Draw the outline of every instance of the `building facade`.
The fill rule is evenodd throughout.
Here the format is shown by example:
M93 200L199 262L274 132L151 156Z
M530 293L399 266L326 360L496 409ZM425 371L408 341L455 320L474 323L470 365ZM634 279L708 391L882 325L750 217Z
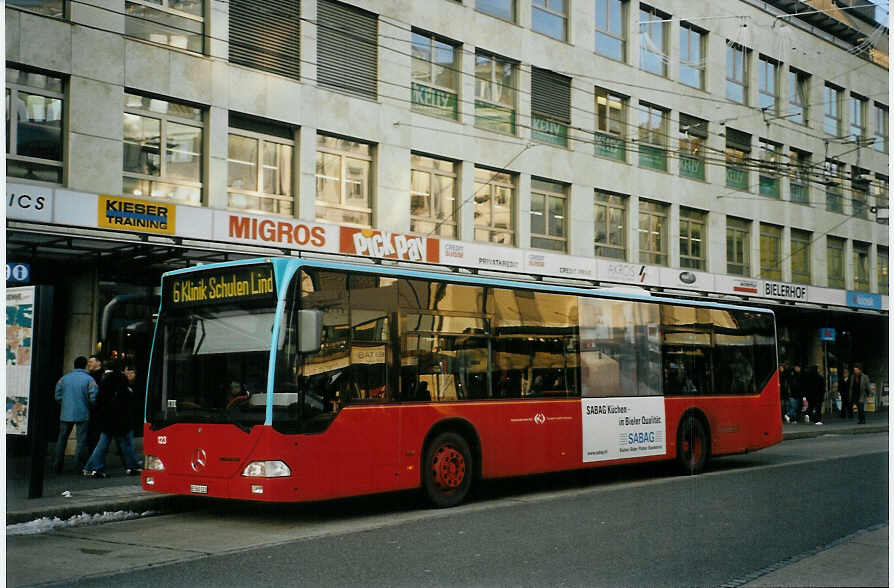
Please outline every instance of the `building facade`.
M248 256L293 255L304 251L438 263L466 271L499 271L602 285L631 284L679 297L731 300L772 307L777 312L780 360L819 365L832 380L842 364L861 360L877 383L887 382L889 125L888 32L859 3L744 0L695 4L681 0L274 0L46 0L6 2L7 175L7 261L30 264L32 282L56 287L55 338L60 372L74 357L97 349L145 358L161 272L193 264ZM836 329L835 341L823 341L822 329Z

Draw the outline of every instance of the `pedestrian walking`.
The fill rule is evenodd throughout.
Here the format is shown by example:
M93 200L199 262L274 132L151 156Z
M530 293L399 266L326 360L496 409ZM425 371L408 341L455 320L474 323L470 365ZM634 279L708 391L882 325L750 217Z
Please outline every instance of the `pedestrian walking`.
M102 379L96 405L97 422L101 433L97 445L82 471L83 476L107 478L106 465L107 452L112 440L116 442L128 475L137 475L140 471L140 464L134 450L132 422L130 418L134 396L135 369L129 364L121 370L113 369L108 371Z
M96 355L90 355L87 359L87 370L96 383L99 388L104 373L102 360ZM94 410L91 410L89 419L88 430L88 454L92 454L98 442L100 433Z
M88 435L90 407L95 403L98 391L97 385L86 369L88 361L86 357L78 356L74 361L74 369L59 379L55 387L55 400L61 403L60 426L54 454L53 469L55 473L61 473L63 469L65 450L68 438L73 428L77 426L76 435L77 440L76 451L76 459L78 471L83 468L88 456Z
M788 378L789 382L788 386L789 398L788 413L789 421L794 422L799 422L802 410L803 390L803 379L800 364L794 364L790 370Z
M853 417L852 403L850 399L850 388L852 384L851 380L853 376L851 374L849 368L845 366L842 371L842 377L839 383L838 388L841 399L841 418L844 419Z
M850 398L853 403L856 410L857 410L858 424L865 424L865 403L871 393L870 378L862 372L862 365L856 362L853 367L852 385L850 389Z
M823 406L825 395L825 380L821 374L817 365L814 365L809 368L806 380L807 386L808 410L812 420L817 425L822 425L822 418Z

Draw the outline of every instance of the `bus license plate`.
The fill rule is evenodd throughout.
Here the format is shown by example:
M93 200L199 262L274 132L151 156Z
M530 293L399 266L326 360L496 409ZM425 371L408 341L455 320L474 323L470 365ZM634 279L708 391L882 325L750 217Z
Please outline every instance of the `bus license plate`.
M208 490L207 485L197 484L190 484L190 492L198 494L207 494Z

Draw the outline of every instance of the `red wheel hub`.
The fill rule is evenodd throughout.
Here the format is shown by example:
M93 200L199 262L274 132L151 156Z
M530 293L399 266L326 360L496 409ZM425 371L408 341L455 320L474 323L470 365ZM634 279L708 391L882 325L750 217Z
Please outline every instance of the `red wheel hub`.
M453 447L448 445L442 445L435 451L432 461L432 471L435 484L444 491L450 491L459 487L465 478L466 466L463 455Z

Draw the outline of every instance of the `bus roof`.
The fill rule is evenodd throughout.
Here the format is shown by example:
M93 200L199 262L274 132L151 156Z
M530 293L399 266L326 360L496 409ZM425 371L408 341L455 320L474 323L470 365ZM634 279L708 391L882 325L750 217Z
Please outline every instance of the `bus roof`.
M300 257L265 257L213 263L165 272L162 277L172 275L225 267L263 263L273 263L278 277L284 273L285 267L290 266L353 271L408 278L427 279L441 279L455 283L465 284L510 287L554 293L561 293L648 302L682 304L692 306L741 310L774 314L771 309L720 302L672 298L653 295L644 289L642 294L635 292L629 287L620 287L616 285L605 287L589 287L532 281L509 277L484 276L476 274L465 274L454 271L431 269L427 265L425 270L393 265Z

